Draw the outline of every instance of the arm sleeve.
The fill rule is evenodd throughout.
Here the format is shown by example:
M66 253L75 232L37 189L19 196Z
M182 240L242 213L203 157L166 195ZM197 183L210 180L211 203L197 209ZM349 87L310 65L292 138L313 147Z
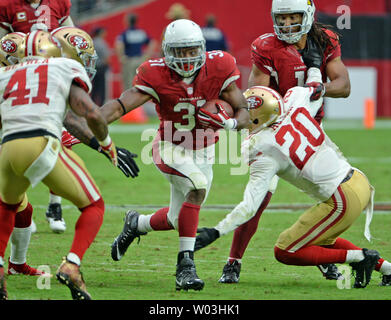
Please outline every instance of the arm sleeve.
M232 231L252 218L261 204L265 196L269 189L270 184L277 171L277 163L272 158L265 156L261 156L250 165L250 177L245 189L243 199L223 220L221 220L215 228L219 231L220 235L224 235Z
M263 47L265 47L263 43L262 44L263 39L258 38L252 43L251 48L251 59L253 64L260 70L264 73L270 75L271 75L273 69L273 64L272 59L270 56L270 52Z
M341 57L341 48L338 35L337 35L333 32L330 30L325 29L324 31L329 37L332 44L330 47L330 45L326 48L325 52L326 62L327 63L338 57Z

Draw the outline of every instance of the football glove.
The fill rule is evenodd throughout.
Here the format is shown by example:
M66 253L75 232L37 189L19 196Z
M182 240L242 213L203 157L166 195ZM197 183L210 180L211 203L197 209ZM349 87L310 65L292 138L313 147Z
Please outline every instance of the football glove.
M117 147L118 163L117 167L124 173L126 177L130 177L134 178L138 176L139 169L134 159L132 159L137 157L137 154L135 154L124 148L121 148Z
M310 101L313 101L318 100L325 95L325 87L323 83L317 82L309 82L304 85L304 87L308 87L313 89L313 92L310 97Z
M213 130L224 129L231 130L237 128L237 123L236 119L230 118L223 107L219 103L215 103L218 110L218 114L213 114L203 108L200 108L197 117L198 121L205 127L215 129Z
M323 55L324 57L323 51L312 37L308 36L307 39L306 46L302 52L302 56L304 63L307 67L308 68L315 67L320 69L323 63Z
M124 148L116 147L117 154L118 160L118 164L117 166L126 177L130 177L134 178L138 176L139 169L136 163L133 158L135 158L139 155L133 153L128 150ZM105 152L103 150L100 146L98 150L98 151L107 157L110 162L112 160L111 159L109 155Z
M115 167L116 165L117 167L118 163L117 151L113 141L112 140L108 134L104 141L99 141L99 143L101 147L101 152L102 152L109 156L110 160Z
M220 237L219 231L217 229L213 228L199 228L201 229L197 229L198 236L197 234L194 250L195 251L199 250L207 246L213 242Z

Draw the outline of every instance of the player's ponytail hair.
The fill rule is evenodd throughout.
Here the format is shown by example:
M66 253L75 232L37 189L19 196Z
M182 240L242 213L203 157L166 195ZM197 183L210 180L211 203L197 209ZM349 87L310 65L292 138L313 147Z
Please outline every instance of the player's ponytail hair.
M340 37L340 33L336 32L333 26L324 24L318 22L314 22L308 34L309 36L313 38L316 42L323 50L329 46L333 48L335 47L331 41L330 36L325 32L325 28L326 29L330 30L336 35L331 37L335 40L338 40Z

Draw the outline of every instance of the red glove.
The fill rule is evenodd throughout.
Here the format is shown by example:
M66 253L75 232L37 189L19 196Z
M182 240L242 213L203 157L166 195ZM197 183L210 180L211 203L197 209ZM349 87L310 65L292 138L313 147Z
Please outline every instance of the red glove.
M209 127L215 130L221 129L223 128L228 130L235 129L237 125L236 119L230 118L223 107L219 103L215 103L218 110L218 114L213 114L203 108L200 108L197 117L198 121L205 127Z
M65 131L62 131L62 143L65 147L70 149L72 146L80 143L80 140L79 140L73 136L67 131L63 130Z
M304 87L308 87L313 89L313 91L310 97L310 101L313 101L318 100L325 95L325 85L324 87L323 83L317 82L309 82L304 85Z

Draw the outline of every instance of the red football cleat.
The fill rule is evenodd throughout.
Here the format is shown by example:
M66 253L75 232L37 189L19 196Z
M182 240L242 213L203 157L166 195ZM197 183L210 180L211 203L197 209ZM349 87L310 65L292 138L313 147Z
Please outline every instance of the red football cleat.
M14 264L9 261L11 260L8 260L8 275L15 275L20 274L34 276L40 276L45 274L46 273L30 266L26 263L22 264Z

